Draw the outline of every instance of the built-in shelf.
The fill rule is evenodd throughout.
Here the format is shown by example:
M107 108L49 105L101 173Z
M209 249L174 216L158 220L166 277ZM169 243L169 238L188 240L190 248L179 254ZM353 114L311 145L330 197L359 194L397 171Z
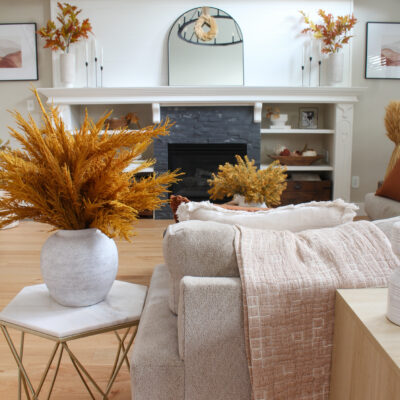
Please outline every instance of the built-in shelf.
M134 160L130 165L130 166L125 169L125 172L129 172L136 168L145 162L145 160ZM154 172L154 168L152 167L148 167L138 171L141 173L152 173Z
M310 166L287 166L287 171L316 171L314 172L321 171L333 171L333 167L329 165L312 165ZM261 164L259 169L266 169L268 166L268 164Z
M261 134L314 134L334 134L336 130L332 129L284 129L274 128L272 129L266 128L260 130Z
M108 135L109 134L119 133L120 132L122 128L120 129L118 129L112 130L113 129L107 130ZM128 129L129 132L139 132L139 130L135 129ZM100 132L100 136L101 135L105 133L105 130L101 130Z

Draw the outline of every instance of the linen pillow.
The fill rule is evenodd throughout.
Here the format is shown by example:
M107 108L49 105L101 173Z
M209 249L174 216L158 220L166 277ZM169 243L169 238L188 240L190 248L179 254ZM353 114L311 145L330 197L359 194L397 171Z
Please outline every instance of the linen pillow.
M190 201L188 198L180 195L171 195L170 198L170 204L173 215L175 222L179 222L179 220L177 214L176 215L177 210L181 203L189 203ZM225 204L214 204L215 206L231 210L241 211L254 212L262 210L267 210L270 208L249 207L245 207L239 206L232 204L227 203Z
M389 173L385 179L382 185L378 189L376 193L377 196L385 197L400 202L400 158L393 168Z
M190 202L180 205L177 210L177 214L179 221L197 220L208 221L213 221L228 224L236 224L252 228L260 229L287 230L294 232L310 229L314 229L335 226L352 221L358 208L356 205L347 203L340 199L333 201L304 203L296 205L290 205L252 213L222 209L214 205L208 201L200 202Z

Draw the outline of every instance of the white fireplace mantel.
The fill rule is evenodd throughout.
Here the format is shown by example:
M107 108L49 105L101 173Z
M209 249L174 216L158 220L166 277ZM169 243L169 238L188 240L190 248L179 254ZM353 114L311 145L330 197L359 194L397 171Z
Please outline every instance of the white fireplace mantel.
M347 87L252 87L248 86L226 87L182 87L160 86L156 87L99 88L44 88L38 89L41 94L47 97L47 102L56 105L122 104L152 104L153 118L154 123L160 122L160 106L166 106L183 105L187 106L216 105L250 105L254 107L254 122L261 122L262 103L330 103L334 104L353 103L358 102L358 96L362 94L365 88Z

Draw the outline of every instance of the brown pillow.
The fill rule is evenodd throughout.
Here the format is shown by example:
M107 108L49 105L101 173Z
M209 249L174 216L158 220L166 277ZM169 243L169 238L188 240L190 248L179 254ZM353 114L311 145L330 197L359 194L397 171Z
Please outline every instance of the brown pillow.
M396 163L394 167L387 176L384 181L381 187L377 191L375 195L388 198L396 201L400 201L400 158Z
M179 222L176 212L178 208L181 203L187 203L191 201L186 197L185 197L178 195L171 195L170 198L170 204L174 217L175 222ZM254 212L262 210L266 210L269 208L247 207L243 207L227 203L225 204L215 204L216 206L227 209L237 211L243 211Z

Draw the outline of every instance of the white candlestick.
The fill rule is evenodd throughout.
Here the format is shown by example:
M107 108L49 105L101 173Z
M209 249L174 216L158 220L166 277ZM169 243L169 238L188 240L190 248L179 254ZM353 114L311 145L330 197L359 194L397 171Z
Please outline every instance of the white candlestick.
M88 53L89 55L88 46L88 42L86 39L85 46L85 62L88 63L89 59Z
M100 65L103 66L103 54L104 56L103 50L103 46L101 49L100 61Z
M303 43L302 52L302 65L304 66L306 62L306 55L305 57L306 51L306 43Z
M96 57L97 59L97 41L95 38L92 42L92 51L95 59Z

